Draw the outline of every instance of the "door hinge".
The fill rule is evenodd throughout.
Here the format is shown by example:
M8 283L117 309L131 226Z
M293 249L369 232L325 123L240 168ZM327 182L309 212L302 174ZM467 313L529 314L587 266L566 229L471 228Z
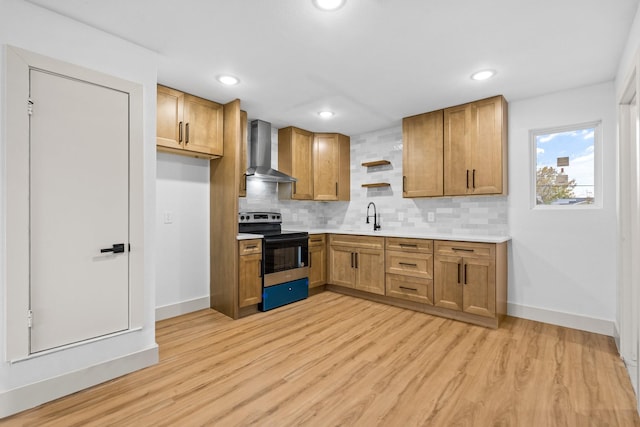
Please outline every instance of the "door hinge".
M27 112L30 117L33 113L33 106L34 104L31 98L28 98Z
M29 309L27 314L27 318L28 328L31 328L33 325L33 313L31 309Z

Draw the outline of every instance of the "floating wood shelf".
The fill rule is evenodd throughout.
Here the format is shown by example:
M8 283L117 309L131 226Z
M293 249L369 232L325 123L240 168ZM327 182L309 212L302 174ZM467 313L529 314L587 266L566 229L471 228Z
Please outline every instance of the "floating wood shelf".
M370 188L381 187L386 187L390 186L390 183L370 183L366 184L362 184L362 187Z
M377 166L386 165L390 164L390 161L386 160L376 160L378 161L364 162L363 161L362 166L367 167L372 167Z

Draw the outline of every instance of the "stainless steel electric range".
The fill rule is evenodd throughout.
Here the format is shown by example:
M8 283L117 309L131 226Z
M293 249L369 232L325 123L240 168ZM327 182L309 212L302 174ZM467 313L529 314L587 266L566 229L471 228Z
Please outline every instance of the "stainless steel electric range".
M283 232L281 228L282 221L281 214L276 212L240 212L239 217L239 233L246 233L263 235L262 265L263 281L263 297L259 309L265 311L307 298L308 294L308 232Z

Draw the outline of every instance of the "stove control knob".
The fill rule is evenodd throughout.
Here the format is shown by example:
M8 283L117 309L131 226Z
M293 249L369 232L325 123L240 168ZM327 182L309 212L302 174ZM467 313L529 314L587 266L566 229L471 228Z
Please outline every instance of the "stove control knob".
M241 216L240 220L241 219L242 222L245 218L245 216Z

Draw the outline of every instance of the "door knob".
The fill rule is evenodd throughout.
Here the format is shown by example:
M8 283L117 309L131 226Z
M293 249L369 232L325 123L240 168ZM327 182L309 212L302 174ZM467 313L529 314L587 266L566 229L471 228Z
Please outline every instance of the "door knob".
M117 244L113 244L111 248L104 248L99 251L102 253L106 253L110 252L117 253L121 253L125 252L125 244L123 243L119 243Z

